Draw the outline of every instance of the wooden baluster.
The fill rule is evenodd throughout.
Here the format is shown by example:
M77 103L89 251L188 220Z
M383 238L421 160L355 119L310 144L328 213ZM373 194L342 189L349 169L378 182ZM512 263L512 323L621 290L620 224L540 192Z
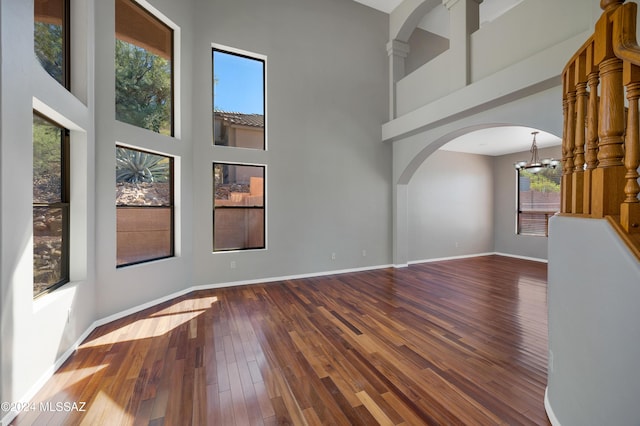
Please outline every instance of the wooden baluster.
M586 53L584 52L577 58L575 67L576 75L576 104L575 137L575 143L573 164L574 166L572 177L572 213L577 214L583 213L584 163L585 165L585 130L587 99Z
M621 224L626 231L630 233L636 233L640 232L640 202L637 195L640 191L638 168L640 165L640 123L638 103L640 96L640 67L625 62L623 73L624 82L627 89L628 111L627 127L625 141L625 158L624 163L626 171L625 177L626 183L624 190L626 197L620 208L621 220Z
M591 190L592 186L591 179L592 172L597 166L598 140L598 92L599 76L597 68L593 64L593 44L587 50L588 63L590 68L590 72L588 77L589 95L587 118L587 145L585 157L586 167L584 174L583 209L583 214L591 214Z
M572 213L572 200L573 196L572 183L572 175L574 170L574 166L575 128L575 112L576 94L574 80L574 65L572 64L566 75L566 89L565 124L563 139L563 171L561 188L563 188L562 195L562 213Z
M563 126L562 143L561 147L562 151L562 157L560 167L562 167L561 188L561 204L560 209L561 213L569 213L568 204L565 200L570 199L570 190L564 184L565 180L564 175L565 172L564 165L566 161L566 148L568 113L568 101L566 91L563 94L563 99L562 103L563 109Z
M612 27L611 16L623 1L619 0L601 0L601 5L605 11L596 24L594 36L594 62L598 64L601 78L598 132L599 139L598 148L598 167L592 171L591 213L593 217L601 218L607 215L618 215L620 211L620 206L624 198L623 187L625 183L625 174L626 170L623 163L624 153L624 96L622 76L622 61L614 56L612 44Z

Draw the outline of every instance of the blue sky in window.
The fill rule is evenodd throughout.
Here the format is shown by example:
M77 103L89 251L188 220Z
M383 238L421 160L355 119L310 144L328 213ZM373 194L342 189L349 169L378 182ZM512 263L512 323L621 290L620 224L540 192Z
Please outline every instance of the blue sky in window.
M264 91L263 76L264 63L262 61L214 50L213 57L214 76L217 82L214 86L214 105L216 109L231 112L237 112L249 114L264 114L264 108L263 95Z

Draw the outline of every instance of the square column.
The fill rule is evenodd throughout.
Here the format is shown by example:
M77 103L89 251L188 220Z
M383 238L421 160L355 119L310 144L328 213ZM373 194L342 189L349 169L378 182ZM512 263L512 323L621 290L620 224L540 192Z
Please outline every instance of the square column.
M479 28L479 5L484 0L443 0L443 5L449 10L450 28L450 46L449 50L450 66L450 87L451 91L467 86L471 81L470 58L470 35Z

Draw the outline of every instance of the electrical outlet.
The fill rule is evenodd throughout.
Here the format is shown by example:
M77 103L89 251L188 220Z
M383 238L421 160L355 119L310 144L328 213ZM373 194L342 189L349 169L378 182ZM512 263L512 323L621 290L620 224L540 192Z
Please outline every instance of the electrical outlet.
M367 256L367 251L363 249L362 252L362 256L365 257Z
M235 269L236 267L236 261L231 261L230 264L230 269Z
M332 253L331 256L331 260L336 260L336 253Z

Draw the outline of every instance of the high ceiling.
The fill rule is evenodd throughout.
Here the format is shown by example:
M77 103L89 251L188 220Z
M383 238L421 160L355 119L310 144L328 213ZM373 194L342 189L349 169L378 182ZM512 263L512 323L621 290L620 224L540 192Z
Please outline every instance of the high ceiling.
M484 24L492 21L503 14L510 9L524 0L484 0L480 5L480 22L481 26ZM419 25L419 27L444 37L448 36L448 21L446 18L446 10L444 5L440 4L425 16ZM391 13L403 0L353 0L357 2L386 13Z
M441 148L443 150L485 155L498 156L516 152L528 151L531 147L533 137L531 133L538 130L532 128L519 126L506 126L502 127L494 127L475 131L456 138ZM536 141L538 148L543 148L553 146L557 146L561 144L561 139L558 137L546 132L539 131L536 137ZM523 158L524 161L530 158Z
M441 149L453 151L495 156L504 155L510 153L527 151L531 148L532 137L531 132L536 129L518 126L505 126L479 130L460 137L447 144ZM481 26L494 20L524 0L484 0L480 5L480 18ZM448 22L446 8L441 4L426 15L422 20L419 27L444 37L448 37ZM386 13L391 13L403 0L353 0L357 2ZM561 145L561 138L545 132L540 132L537 136L537 144L539 148Z

